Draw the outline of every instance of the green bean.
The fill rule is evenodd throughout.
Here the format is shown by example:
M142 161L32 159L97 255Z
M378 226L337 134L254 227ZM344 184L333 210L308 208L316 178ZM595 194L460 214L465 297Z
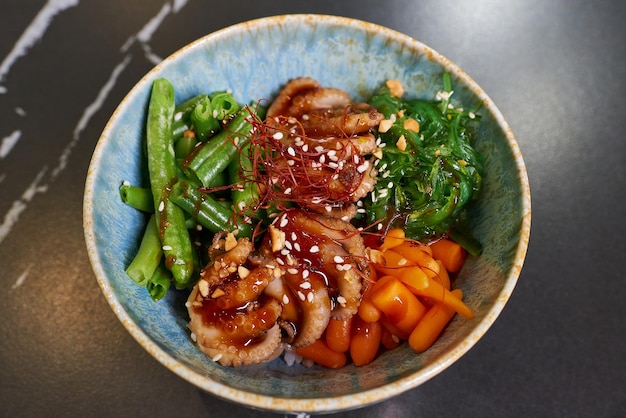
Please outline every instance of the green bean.
M120 188L120 195L123 202L133 208L148 213L154 213L154 203L151 189L134 186L127 184L123 184Z
M248 157L250 150L250 144L247 144L241 149L240 158L234 158L228 168L230 184L234 186L231 192L233 203L233 207L236 213L240 213L243 217L250 217L254 215L254 206L258 201L259 197L258 184L254 181L248 179L254 176L252 160Z
M219 121L213 114L214 111L209 98L206 97L196 105L192 111L190 117L197 136L200 141L204 141L220 129L221 126Z
M173 146L172 129L175 96L172 84L166 79L161 78L154 81L150 98L146 130L149 174L154 201L156 220L160 238L165 257L166 267L171 271L177 287L182 287L190 285L194 279L197 268L195 264L197 258L185 225L185 215L183 210L176 205L170 203L168 197L171 187L176 181L177 170Z
M143 236L138 249L133 259L126 270L126 274L139 285L145 285L153 275L162 258L163 253L155 216L151 215L144 231Z
M248 140L247 136L252 128L248 118L252 116L254 107L242 108L225 127L224 129L215 135L208 141L197 147L194 152L187 157L183 163L183 169L189 178L196 179L205 186L209 186L214 177L219 173L225 170L237 154L239 147L244 145Z
M215 117L220 120L224 120L238 112L240 107L238 103L232 94L227 92L217 92L210 96L212 108L214 112Z
M192 128L190 117L191 113L198 103L199 103L208 96L205 94L200 94L182 103L175 107L174 115L174 119L172 127L172 134L175 141L182 137L186 131Z
M157 267L154 273L146 284L146 288L151 297L155 302L161 299L165 296L171 285L172 281L172 275L170 271L161 263Z
M231 231L239 230L238 237L249 237L252 233L252 228L250 224L246 223L240 223L236 225L233 222L233 212L231 207L227 207L220 203L210 195L201 193L197 188L185 181L182 181L175 184L172 189L169 197L172 202L181 208L195 219L198 223L212 232Z

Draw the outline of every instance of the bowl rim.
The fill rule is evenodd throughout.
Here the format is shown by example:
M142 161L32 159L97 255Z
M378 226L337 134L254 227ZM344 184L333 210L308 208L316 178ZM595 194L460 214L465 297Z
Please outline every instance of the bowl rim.
M519 146L508 124L495 104L469 75L441 54L419 41L405 34L381 25L353 18L322 14L285 14L263 17L231 25L205 35L178 49L144 75L123 98L104 127L93 153L86 178L83 202L83 220L84 236L90 262L98 283L108 303L124 327L144 349L175 374L202 389L224 400L258 409L280 412L326 413L359 408L380 402L416 387L443 371L470 350L487 331L502 311L517 283L527 251L530 236L531 214L530 188L526 170ZM483 101L483 105L495 118L513 154L521 193L521 218L520 234L510 270L503 276L504 286L478 325L466 337L468 343L459 345L441 355L432 363L415 372L391 382L359 393L321 398L293 398L268 396L233 388L214 380L183 365L162 349L134 322L115 294L102 265L96 244L93 218L94 209L92 204L96 170L103 156L103 151L116 121L128 104L162 68L186 51L204 43L218 40L234 32L273 25L284 21L307 21L322 24L356 28L371 33L375 32L412 49L426 52L434 60L464 83L468 89Z

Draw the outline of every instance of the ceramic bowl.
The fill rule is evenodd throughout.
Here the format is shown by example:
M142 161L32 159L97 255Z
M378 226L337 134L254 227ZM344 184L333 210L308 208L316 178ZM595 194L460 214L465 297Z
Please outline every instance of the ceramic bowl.
M88 174L84 198L84 227L88 253L98 282L108 302L124 326L141 345L162 364L184 379L218 397L250 407L283 412L327 412L358 408L387 399L422 384L454 363L474 345L495 321L513 291L525 257L530 231L530 194L526 171L516 140L500 112L481 88L457 66L429 47L405 35L377 25L346 18L317 15L286 15L255 20L235 25L208 35L182 48L145 75L121 102L103 131L95 150ZM179 102L202 92L230 89L243 101L273 97L284 83L294 77L311 76L322 84L347 90L355 99L364 99L386 79L400 79L409 97L433 98L441 88L442 72L450 72L454 85L453 102L471 108L482 103L479 137L476 147L485 157L484 187L480 201L471 211L473 231L485 248L481 256L469 258L457 280L457 286L463 290L466 302L476 313L474 320L454 319L434 346L419 356L406 345L385 353L368 366L358 368L350 365L338 370L287 365L279 359L267 364L238 368L222 367L200 352L190 338L184 304L186 293L170 291L165 299L154 303L145 290L134 284L123 272L135 253L144 227L144 216L120 202L118 188L123 181L139 184L145 181L141 144L151 83L155 78L166 77L174 84Z

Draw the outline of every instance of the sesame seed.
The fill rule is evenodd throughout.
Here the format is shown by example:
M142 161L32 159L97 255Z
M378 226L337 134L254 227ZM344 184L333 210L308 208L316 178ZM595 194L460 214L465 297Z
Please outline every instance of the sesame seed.
M161 212L164 210L165 206L165 202L162 200L161 200L158 207L158 211Z
M346 305L347 301L344 296L338 296L337 299L337 301L342 307Z
M289 187L288 188L284 190L284 194L287 195L291 194L292 190L292 189L293 188Z
M276 260L278 264L283 265L284 265L284 261L282 259L278 258Z
M223 355L222 353L218 353L217 355L212 358L212 359L214 362L218 362L222 357Z
M282 300L283 302L283 304L288 304L290 300L289 299L289 298L287 294L283 294Z
M289 254L289 250L287 249L282 249L280 252L281 255L285 256Z
M297 239L297 234L294 232L292 232L291 235L291 239L294 241L298 240Z
M162 248L163 251L168 251L172 250L172 246L168 245L163 245Z
M336 255L333 259L335 263L343 263L344 261L343 257Z
M273 136L274 139L279 140L283 138L283 133L281 132L276 132Z
M308 278L310 273L309 270L303 270L302 272L302 276L304 279Z
M130 181L126 180L121 183L125 186L131 186L131 185Z
M357 171L360 173L364 173L369 167L369 161L365 161L365 162L357 167Z
M293 275L298 274L298 270L294 268L289 268L287 271L288 273Z
M331 157L336 156L336 151L334 150L329 150L327 153L328 156Z
M306 299L306 297L303 292L299 291L298 290L297 294L299 298L301 301L305 301Z
M390 181L387 186L389 188L393 188L394 184L394 183Z
M287 217L285 216L283 216L280 222L279 226L281 227L285 227L287 225L288 221Z
M310 282L302 282L301 284L300 282L300 287L303 289L310 289L312 287Z
M310 304L311 303L314 301L314 296L313 292L309 292L307 295L307 300Z
M315 245L310 248L310 253L316 253L320 251L319 247L316 245Z
M319 161L322 164L324 164L326 160L325 157L325 156L323 153L321 156L320 154Z
M287 148L287 153L290 155L295 157L296 155L295 151L291 146Z
M197 342L197 338L195 334L196 333L191 333L190 337L193 342Z
M295 163L295 161L293 160L288 160L287 163L289 166L293 166Z
M377 228L378 230L382 230L383 226L382 224L378 224Z
M407 264L408 262L409 261L405 258L401 258L398 262L397 264L400 266L403 266Z
M284 246L285 244L285 246L288 250L292 250L293 248L293 246L291 242L289 241L285 241Z
M343 270L346 271L347 271L351 270L352 266L352 264L344 264L343 266Z
M294 249L297 251L301 251L301 249L300 244L296 242L297 243L292 244L294 245Z
M302 150L305 152L309 151L308 150L308 144L303 144L302 146Z
M338 271L342 271L344 270L343 266L344 267L342 264L338 264L337 263L336 268Z
M321 153L323 150L324 152L324 147L320 145L319 145L314 148L316 152Z

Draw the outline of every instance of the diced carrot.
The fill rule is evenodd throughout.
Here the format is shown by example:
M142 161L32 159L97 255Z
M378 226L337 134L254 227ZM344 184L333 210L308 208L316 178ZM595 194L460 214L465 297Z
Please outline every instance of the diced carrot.
M466 257L466 250L459 244L449 239L442 239L429 244L433 252L433 258L440 260L448 271L454 273L459 271L463 265Z
M394 335L401 340L408 340L410 333L408 333L399 328L386 317L383 315L378 322L393 335Z
M394 248L394 252L398 253L398 254L423 268L426 274L430 277L434 277L439 271L439 266L428 250L429 246L417 244L407 241L405 242L395 247Z
M437 262L440 266L439 275L438 273L439 282L448 290L452 289L451 288L451 283L449 275L447 270L443 264L444 263L440 260L436 260Z
M311 360L320 365L330 368L339 368L344 366L347 361L347 356L345 353L337 352L329 348L323 340L319 339L305 347L300 347L295 350L298 355Z
M381 344L387 349L392 349L397 348L400 344L400 338L392 333L387 327L383 326L382 325Z
M450 321L456 312L451 307L438 302L437 304L430 308L417 325L411 334L408 340L410 346L417 352L423 352L430 348L437 339L445 327ZM460 300L464 297L459 289L455 289L450 293Z
M409 335L419 320L426 313L426 308L409 289L393 276L385 276L381 280L384 280L379 287L380 280L374 288L371 295L372 301L385 315L387 319L406 334Z
M370 363L375 358L380 346L381 341L382 329L381 325L377 322L373 322L369 323L364 321L357 315L353 322L352 329L352 333L350 341L350 356L355 366L362 366Z
M358 308L358 314L364 321L369 322L377 322L380 318L382 314L380 310L375 306L371 300L371 291L373 287L373 283L368 282L362 294L361 302Z
M329 348L338 352L346 352L349 350L350 342L351 326L353 317L352 316L344 320L340 320L331 318L327 326L325 334L325 341Z
M395 228L389 230L383 239L383 242L380 248L381 251L385 251L389 249L393 248L401 244L405 241L405 235L404 231L400 228Z
M403 282L410 290L413 293L418 296L432 299L452 308L456 312L467 319L472 319L474 315L473 311L461 300L444 287L441 283L433 279L429 279L429 286L422 288L415 288L410 285L410 283Z

